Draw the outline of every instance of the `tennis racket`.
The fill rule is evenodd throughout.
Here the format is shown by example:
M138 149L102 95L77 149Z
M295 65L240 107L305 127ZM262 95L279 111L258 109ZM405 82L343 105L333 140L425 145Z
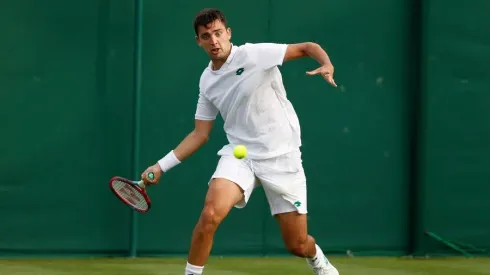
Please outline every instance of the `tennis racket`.
M139 212L143 213L148 211L151 207L151 201L146 191L146 185L143 180L137 181L130 180L122 177L115 176L109 180L109 186L113 193L124 203L133 209ZM148 178L153 179L155 175L151 172L148 174Z

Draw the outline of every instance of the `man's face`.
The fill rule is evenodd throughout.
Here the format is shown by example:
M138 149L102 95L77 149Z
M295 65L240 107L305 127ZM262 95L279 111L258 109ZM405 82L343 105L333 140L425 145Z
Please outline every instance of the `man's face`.
M206 26L199 26L198 31L198 36L196 36L196 40L199 46L203 48L212 60L216 60L223 59L227 57L231 47L230 39L231 37L231 31L229 28L225 28L224 24L219 20L217 20L212 22Z

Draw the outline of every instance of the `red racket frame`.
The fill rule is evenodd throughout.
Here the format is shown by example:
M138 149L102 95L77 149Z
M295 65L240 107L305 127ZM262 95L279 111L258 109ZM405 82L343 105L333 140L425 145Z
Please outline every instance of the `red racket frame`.
M150 198L147 193L146 190L138 186L137 182L122 177L116 176L110 179L109 183L109 187L116 197L124 203L133 209L138 212L144 213L149 211L151 207L151 202ZM115 190L113 186L113 181L118 181L123 182L127 184L137 192L141 194L144 198L147 204L148 204L148 208L145 210L140 209L133 207L127 199L119 195Z

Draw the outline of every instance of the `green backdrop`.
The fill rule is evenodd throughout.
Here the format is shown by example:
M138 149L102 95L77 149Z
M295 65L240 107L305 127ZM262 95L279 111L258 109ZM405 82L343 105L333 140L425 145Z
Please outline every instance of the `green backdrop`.
M486 211L490 206L487 196L490 190L490 117L488 113L490 106L490 72L487 67L490 62L490 38L487 31L490 24L490 20L486 12L490 7L490 1L476 0L463 5L454 1L432 0L425 4L423 42L423 84L420 105L421 117L420 130L419 185L418 189L419 205L418 216L420 232L424 230L430 230L448 238L483 247L490 248L490 220ZM439 251L440 249L420 235L417 243L422 251ZM460 22L454 20L455 17L462 17Z
M0 237L0 254L89 254L118 255L127 254L130 248L131 212L111 194L106 182L113 176L133 177L177 145L193 127L199 76L209 60L195 43L192 22L195 12L207 6L219 7L227 14L235 44L250 42L318 42L329 52L336 69L337 89L330 87L321 78L305 76L317 63L307 59L287 63L282 69L285 85L302 123L304 164L309 184L309 230L327 252L379 254L430 253L439 251L442 247L422 234L426 228L447 237L486 247L490 246L490 223L482 211L490 207L488 199L490 119L485 111L490 104L488 63L490 42L483 27L490 25L485 12L490 5L483 0L465 6L466 20L453 20L462 10L456 1L431 0L423 5L414 5L410 0L340 1L312 0L308 8L299 8L295 1L248 1L245 5L227 1L189 1L184 9L174 2L144 0L143 23L140 135L137 168L133 161L135 121L134 69L135 15L133 0L48 1L50 5L34 0L0 2L0 29L4 38L0 46L0 121L2 132L0 146ZM187 253L193 227L199 216L208 182L218 159L216 153L226 141L219 118L209 143L191 158L170 172L150 191L155 207L148 213L137 217L137 247L139 255ZM276 223L270 215L263 192L260 188L253 195L248 206L242 210L234 210L219 229L213 250L217 254L274 254L286 252Z

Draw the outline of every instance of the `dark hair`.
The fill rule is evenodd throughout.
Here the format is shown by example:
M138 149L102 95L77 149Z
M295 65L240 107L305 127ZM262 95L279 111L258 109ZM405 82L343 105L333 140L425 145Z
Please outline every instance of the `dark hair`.
M223 12L218 9L214 8L207 8L198 12L194 20L194 24L193 24L196 35L198 35L198 27L203 25L205 28L208 24L213 22L217 20L221 21L225 26L226 28L227 22L227 21L225 16Z

